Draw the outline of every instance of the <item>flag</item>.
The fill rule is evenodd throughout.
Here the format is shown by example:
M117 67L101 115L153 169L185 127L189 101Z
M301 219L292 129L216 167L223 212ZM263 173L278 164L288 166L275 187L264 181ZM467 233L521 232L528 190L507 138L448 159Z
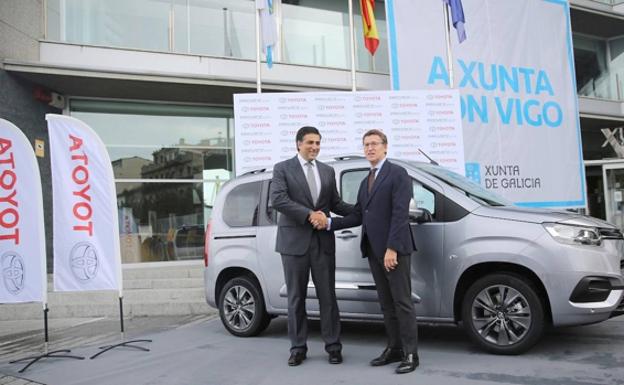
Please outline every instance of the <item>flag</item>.
M37 302L47 302L46 293L46 258L42 195L40 175L32 145L19 128L7 121L0 118L0 303Z
M112 165L106 148L96 133L82 121L67 116L47 114L50 148L53 195L54 288L58 291L113 290L117 289L121 292L121 264L117 200Z
M274 47L277 41L277 28L274 16L274 7L273 0L256 0L256 8L260 13L260 25L262 46L264 54L265 54L268 68L272 68Z
M374 9L375 5L374 0L360 0L364 37L364 42L366 47L373 56L379 45L379 37L376 25L374 13Z
M450 7L452 23L458 34L458 39L460 43L466 40L466 34L464 24L465 24L465 20L463 8L461 0L442 0L446 5Z

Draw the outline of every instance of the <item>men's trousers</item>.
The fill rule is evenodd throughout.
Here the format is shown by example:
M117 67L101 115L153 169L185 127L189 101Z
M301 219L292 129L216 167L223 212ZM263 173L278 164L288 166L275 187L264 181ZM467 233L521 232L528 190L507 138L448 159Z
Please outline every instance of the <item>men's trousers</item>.
M368 261L376 287L379 301L383 315L388 341L388 348L402 348L405 354L417 354L418 332L415 307L411 297L411 260L409 255L397 257L398 265L392 270L386 272L383 262L384 256L374 256L370 244L366 240Z
M320 247L320 241L316 230L311 239L309 247L305 255L294 255L282 254L282 261L288 296L288 333L291 343L291 352L306 352L308 329L305 305L309 277L311 272L319 304L321 323L321 332L327 352L341 350L339 313L335 291L335 255L324 253Z

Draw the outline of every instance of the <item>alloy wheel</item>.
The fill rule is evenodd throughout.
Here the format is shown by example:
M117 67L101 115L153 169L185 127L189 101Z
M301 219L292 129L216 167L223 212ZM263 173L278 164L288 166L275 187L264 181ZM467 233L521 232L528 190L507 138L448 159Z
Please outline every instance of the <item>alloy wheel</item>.
M471 311L472 315L472 324L482 338L491 343L501 346L509 346L523 340L523 339L529 331L532 321L532 315L529 303L525 297L518 290L506 285L493 285L484 289L474 298Z
M256 300L248 289L240 285L236 285L229 288L224 298L223 308L225 319L231 328L237 330L244 330L250 327L254 319L256 308Z

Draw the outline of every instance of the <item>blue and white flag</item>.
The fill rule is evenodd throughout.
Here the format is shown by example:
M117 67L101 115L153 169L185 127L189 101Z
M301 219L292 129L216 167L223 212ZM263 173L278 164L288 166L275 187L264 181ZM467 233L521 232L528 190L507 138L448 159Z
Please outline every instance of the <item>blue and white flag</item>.
M256 8L260 13L261 40L264 54L265 54L268 68L271 68L273 63L273 55L274 47L277 41L277 28L274 16L274 7L273 0L256 0Z
M458 34L458 39L460 43L466 40L466 33L464 25L465 24L465 20L463 8L461 0L442 0L446 5L450 7L452 23Z

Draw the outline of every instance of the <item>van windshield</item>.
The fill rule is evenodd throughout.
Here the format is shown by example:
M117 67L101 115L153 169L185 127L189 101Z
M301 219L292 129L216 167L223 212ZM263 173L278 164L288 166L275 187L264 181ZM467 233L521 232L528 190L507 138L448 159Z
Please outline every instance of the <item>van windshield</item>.
M409 162L418 169L435 177L442 180L451 186L464 193L473 200L483 205L492 206L511 206L512 203L499 195L488 190L475 183L469 179L450 170L443 167L425 163Z

